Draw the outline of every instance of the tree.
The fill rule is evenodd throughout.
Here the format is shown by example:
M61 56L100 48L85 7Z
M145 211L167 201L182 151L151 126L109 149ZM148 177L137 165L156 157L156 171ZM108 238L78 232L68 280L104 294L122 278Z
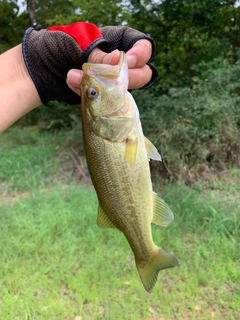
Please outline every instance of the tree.
M47 27L52 24L52 21L54 21L55 17L62 16L62 23L67 24L66 20L71 17L74 11L73 10L72 0L53 0L49 1L45 0L26 0L27 11L29 18L29 25L33 27L38 30Z
M127 9L121 0L94 0L90 1L76 0L72 0L71 5L71 14L66 17L63 13L52 14L51 18L46 20L49 25L56 24L65 24L72 23L78 21L86 21L94 23L100 27L106 25L120 25L127 21L128 15ZM58 1L61 2L61 0Z
M0 4L0 53L1 53L21 42L22 37L24 30L27 26L27 18L26 14L19 15L19 7L16 0L3 0Z
M157 43L157 55L155 61L160 74L161 87L180 86L191 85L191 77L198 75L196 65L203 62L209 62L220 57L228 59L233 62L237 60L237 53L240 45L238 36L240 8L235 7L236 1L204 0L199 1L185 0L173 0L155 1L147 0L141 1L131 0L133 7L130 25L143 31L151 34Z

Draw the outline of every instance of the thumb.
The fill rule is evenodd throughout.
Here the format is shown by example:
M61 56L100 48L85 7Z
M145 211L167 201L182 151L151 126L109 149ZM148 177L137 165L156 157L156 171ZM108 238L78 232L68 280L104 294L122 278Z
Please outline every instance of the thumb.
M88 58L88 62L91 63L102 63L107 64L114 65L118 64L120 57L120 51L116 49L110 53L103 52L103 51L98 48L95 48L91 53Z
M104 52L98 48L95 48L91 53L89 56L88 61L90 63L100 63L113 65L117 65L120 59L120 51L118 50L117 49L109 53ZM137 63L137 59L136 55L131 54L127 54L127 58L128 68L130 69L135 68Z

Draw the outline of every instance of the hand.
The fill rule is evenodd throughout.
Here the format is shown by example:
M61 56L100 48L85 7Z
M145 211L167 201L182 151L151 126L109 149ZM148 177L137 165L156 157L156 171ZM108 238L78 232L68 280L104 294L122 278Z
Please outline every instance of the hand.
M129 70L129 89L135 89L140 88L149 83L152 77L152 70L147 63L149 61L152 54L152 47L151 42L145 39L142 39L137 41L131 49L127 53L127 58ZM98 48L95 48L89 56L88 62L93 63L104 63L108 64L115 65L119 62L120 52L119 50L115 50L108 54L102 51ZM72 69L67 73L67 83L70 88L76 93L80 96L80 84L83 74L82 70Z
M149 35L128 27L107 26L99 29L94 24L82 22L77 22L71 25L55 26L45 30L35 31L32 27L25 31L23 42L23 58L29 74L36 88L42 103L46 103L52 100L56 100L66 102L70 104L80 104L79 87L82 75L81 68L83 63L87 62L117 64L119 60L120 51L127 52L129 68L130 89L150 86L155 80L157 76L157 70L149 63L155 54L155 44L153 40ZM68 71L74 68L71 72Z

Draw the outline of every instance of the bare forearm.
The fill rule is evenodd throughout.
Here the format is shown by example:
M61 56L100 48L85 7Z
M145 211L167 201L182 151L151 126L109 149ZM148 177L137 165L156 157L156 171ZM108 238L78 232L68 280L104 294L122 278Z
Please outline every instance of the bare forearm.
M19 45L0 55L0 98L1 96L0 105L0 133L2 132L17 120L24 115L41 104L41 102L37 91L29 75L23 60L22 51L22 45Z

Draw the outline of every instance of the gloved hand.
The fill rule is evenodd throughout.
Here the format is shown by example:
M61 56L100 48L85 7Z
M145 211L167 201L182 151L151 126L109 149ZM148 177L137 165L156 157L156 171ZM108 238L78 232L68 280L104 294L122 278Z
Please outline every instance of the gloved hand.
M98 46L102 50L106 52L110 52L116 49L127 52L139 39L148 39L152 44L152 59L155 53L155 43L151 37L131 28L125 27L105 27L98 29L94 24L82 22L78 22L73 24L64 26L57 26L37 31L32 28L27 29L24 35L22 47L24 60L29 73L36 87L42 103L46 103L52 100L56 100L73 104L80 104L80 97L70 89L66 83L66 78L67 72L71 69L81 69L83 63L87 61L88 57L94 48ZM156 69L150 65L153 72L152 79L145 87L151 85L157 77Z
M102 50L109 53L117 49L121 51L127 52L128 50L132 48L137 41L142 39L146 39L150 41L152 45L152 54L148 63L146 64L152 69L152 77L150 81L142 88L148 88L153 84L157 77L158 73L154 66L150 63L153 59L156 53L156 46L154 40L147 34L142 33L137 30L127 27L110 26L106 26L101 28L100 29L103 35L104 39L106 39L107 43L102 42L99 46Z

